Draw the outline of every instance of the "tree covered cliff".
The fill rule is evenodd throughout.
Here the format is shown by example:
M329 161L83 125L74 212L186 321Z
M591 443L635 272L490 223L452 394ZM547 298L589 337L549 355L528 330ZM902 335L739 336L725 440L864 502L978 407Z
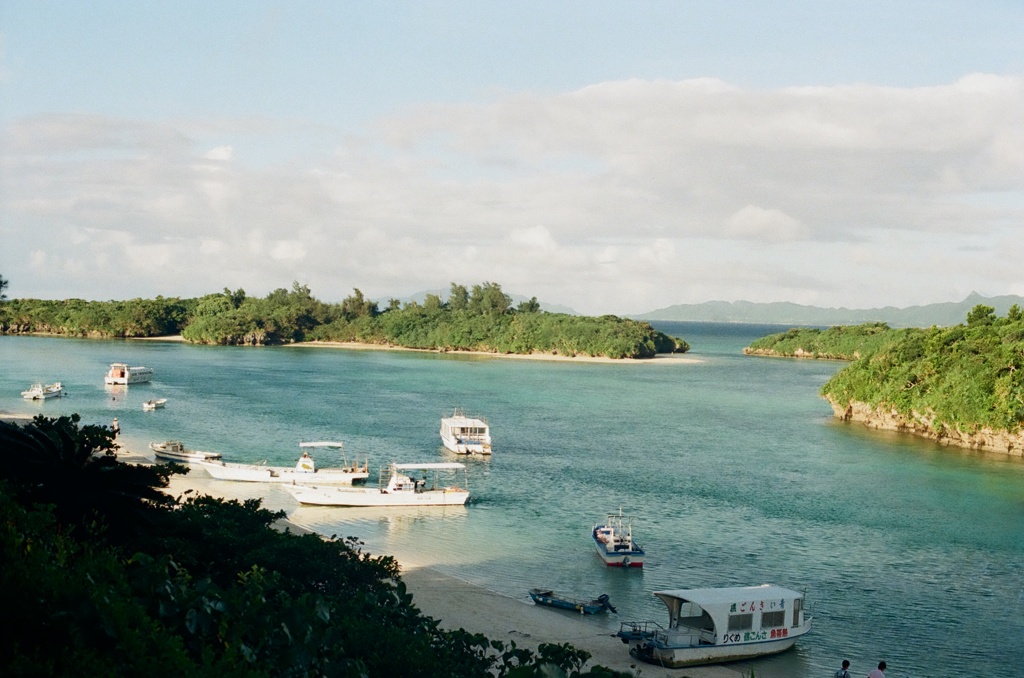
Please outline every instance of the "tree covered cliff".
M980 304L970 311L965 323L954 326L895 330L876 323L852 327L835 327L828 330L801 329L763 338L744 350L748 353L849 359L854 361L836 373L822 388L821 393L829 401L838 416L866 420L877 419L877 425L904 430L959 445L1000 449L1018 454L1024 432L1024 314L1018 306L1012 306L1005 317L997 317L993 308Z

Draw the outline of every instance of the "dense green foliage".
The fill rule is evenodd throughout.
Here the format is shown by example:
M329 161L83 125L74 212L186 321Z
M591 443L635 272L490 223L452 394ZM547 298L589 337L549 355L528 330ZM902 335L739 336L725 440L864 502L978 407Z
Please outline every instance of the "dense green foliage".
M181 466L127 466L116 459L109 429L78 425L78 415L56 419L37 418L25 428L0 422L0 595L4 634L0 634L0 674L23 676L131 675L162 676L391 676L430 677L619 675L601 667L582 673L588 654L566 645L541 645L536 653L462 630L448 632L418 611L391 558L367 556L354 541L277 531L270 526L282 515L261 509L257 501L238 503L198 497L179 502L158 491Z
M843 369L823 386L822 392L830 401L843 404L853 401L892 408L909 417L915 412L934 419L932 427L948 426L971 432L982 427L1015 432L1024 424L1024 316L1019 307L1012 307L1005 318L996 317L991 307L979 305L968 315L967 323L952 327L902 331L896 340L882 345Z
M179 333L195 305L195 300L157 297L153 300L141 299L101 302L72 299L59 301L27 299L10 299L0 306L0 332L19 333L35 332L80 337L117 338L160 336Z
M887 345L895 342L919 330L906 329L894 330L884 323L866 323L854 326L835 326L824 330L816 328L794 328L782 333L766 336L754 341L745 349L744 353L763 354L790 357L804 357L824 359L854 360L863 355L876 352Z
M536 297L513 308L510 298L494 282L473 286L471 290L453 283L447 302L436 295L428 295L422 304L393 301L383 311L357 289L339 304L328 304L313 298L308 287L295 282L291 290L277 289L264 298L249 297L242 289L213 294L196 299L168 299L97 302L28 300L14 300L0 306L0 332L32 332L112 338L180 335L189 342L228 345L270 345L316 340L351 341L435 350L474 350L503 353L547 352L570 356L583 355L622 358L647 358L659 353L687 351L687 343L658 332L645 322L606 316L595 318L541 312Z

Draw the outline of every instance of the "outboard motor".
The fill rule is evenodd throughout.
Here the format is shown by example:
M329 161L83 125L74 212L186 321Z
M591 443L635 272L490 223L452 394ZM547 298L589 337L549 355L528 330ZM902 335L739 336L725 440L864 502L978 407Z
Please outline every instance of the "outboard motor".
M617 613L616 608L610 604L609 600L609 596L606 594L602 594L597 598L597 602L601 603L602 607L608 610L613 613Z

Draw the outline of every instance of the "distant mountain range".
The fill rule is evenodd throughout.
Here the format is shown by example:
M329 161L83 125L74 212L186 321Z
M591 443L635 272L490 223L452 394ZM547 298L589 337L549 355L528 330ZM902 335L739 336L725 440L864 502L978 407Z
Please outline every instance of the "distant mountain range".
M698 304L680 304L628 317L646 320L753 323L814 326L854 325L870 322L884 322L893 327L916 327L951 326L964 323L970 310L980 304L994 307L998 316L1004 316L1014 303L1024 309L1024 297L1010 295L991 297L985 297L973 292L961 302L940 303L902 308L891 307L864 309L828 308L802 305L785 302L764 303L711 301Z

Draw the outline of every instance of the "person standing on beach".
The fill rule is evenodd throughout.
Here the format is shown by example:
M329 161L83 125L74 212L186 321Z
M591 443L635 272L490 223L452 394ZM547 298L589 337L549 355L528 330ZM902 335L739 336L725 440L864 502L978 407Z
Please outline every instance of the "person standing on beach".
M850 671L849 673L850 661L845 659L841 662L841 668L837 670L834 674L834 678L851 678Z
M876 669L872 670L868 675L867 678L886 678L884 672L887 666L886 661L880 661Z

